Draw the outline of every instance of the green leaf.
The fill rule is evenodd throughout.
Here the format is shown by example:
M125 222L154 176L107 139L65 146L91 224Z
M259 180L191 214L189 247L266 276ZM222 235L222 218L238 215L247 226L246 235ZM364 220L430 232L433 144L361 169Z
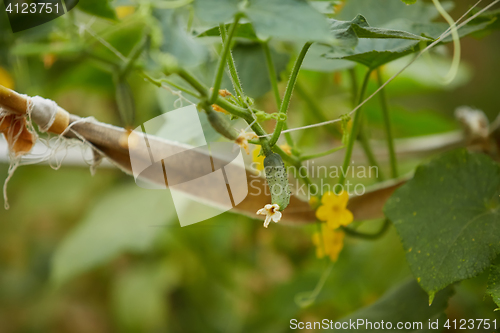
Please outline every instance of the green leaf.
M334 46L325 56L330 59L345 59L360 63L373 69L412 53L420 51L422 46L428 44L411 40L411 35L430 37L436 39L450 27L445 23L432 23L431 20L439 16L433 5L420 2L410 7L401 2L389 0L361 0L357 1L349 1L338 17L340 19L344 19L350 15L366 14L368 21L373 25L387 30L396 31L408 33L407 38L380 39L377 35L379 33L377 28L365 34L358 29L356 36L361 38L354 49L345 47L345 43L352 43L353 35L339 36L344 42ZM493 29L497 16L493 11L488 11L459 30L459 36L463 37L476 32ZM446 2L442 4L447 10L452 7L452 3ZM452 42L452 37L448 36L442 42Z
M404 40L409 38L385 39L371 38L373 39L360 39L354 50L350 50L343 47L332 47L331 51L325 57L332 59L344 59L354 61L362 64L372 69L374 69L387 63L415 52L420 51L422 46L427 46L428 43L422 43L422 41ZM404 22L400 22L401 25L405 26L405 30L410 31L415 35L424 35L433 38L438 38L449 26L443 23L414 23L410 25ZM472 33L486 29L495 20L491 20L486 22L475 24L470 23L459 30L459 36L464 37ZM453 39L449 36L442 40L443 43L449 42Z
M349 20L359 14L365 16L369 21L371 25L391 29L398 29L398 21L404 20L410 22L416 22L427 23L441 16L440 15L433 4L427 3L421 1L412 6L408 6L399 1L393 0L358 0L354 1L346 1L345 5L336 17L339 20ZM442 4L447 11L453 9L453 3L449 1L443 1Z
M354 67L356 64L353 62L346 60L337 59L337 60L324 58L324 55L330 50L330 46L314 43L309 50L304 60L301 68L307 70L322 72L332 72L339 71ZM297 53L300 51L299 49Z
M144 190L133 183L116 189L104 195L97 204L79 224L65 239L56 251L52 266L52 279L57 283L62 283L81 273L108 262L126 251L143 252L150 249L161 230L159 226L164 225L175 217L175 211L171 204L171 200L165 191Z
M371 27L368 23L365 17L361 15L357 15L352 21L340 21L332 19L331 21L331 31L334 37L338 40L340 45L344 47L354 48L358 44L359 38L397 39L402 39L422 41L430 41L430 39L399 30L385 29Z
M258 98L268 92L272 89L269 79L269 76L264 52L261 44L254 43L256 44L238 44L232 51L236 66L245 94L254 98ZM283 72L286 68L289 58L288 54L278 53L271 49L272 58L275 65L276 74L279 79L279 74ZM228 77L223 83L228 87L232 86L231 82Z
M104 18L115 20L117 19L115 10L111 6L109 0L80 0L78 4L78 8L86 13Z
M301 0L250 0L248 5L243 12L250 18L259 37L265 39L272 37L288 40L332 42L332 38L329 33L327 17L315 10L307 1Z
M161 330L164 326L168 316L164 316L168 311L167 305L164 299L166 293L170 290L178 283L179 275L175 266L162 263L156 263L152 264L145 264L134 266L119 274L117 279L112 285L112 290L111 299L115 316L123 332L148 332Z
M400 0L403 2L408 5L411 5L416 3L418 1L416 0Z
M491 266L488 280L487 289L486 293L491 296L498 307L500 308L500 267L499 263Z
M160 51L173 55L181 66L192 67L201 63L208 58L208 52L204 46L199 43L196 39L185 30L185 25L175 10L157 10L154 14L160 18L162 35L163 35L162 44L160 47Z
M385 214L394 224L402 240L410 268L422 287L431 295L451 283L476 276L489 266L500 250L500 166L486 155L469 153L465 150L458 150L443 155L424 165L417 168L414 178L395 192L385 206Z
M200 20L204 22L211 23L219 23L226 22L232 19L234 15L238 12L238 4L241 0L194 0L193 7L195 13Z
M238 25L234 34L234 37L239 38L243 38L248 39L254 41L260 41L256 34L254 29L251 23L244 23ZM214 27L199 34L198 37L220 37L220 32L219 27ZM227 31L229 31L231 24L226 24L225 26Z
M359 320L372 323L384 321L386 328L388 323L392 323L392 329L382 329L377 330L371 329L365 330L366 326L359 326L358 329L353 328L349 329L337 330L344 332L356 332L360 331L381 332L411 332L415 333L432 332L436 331L428 328L429 320L432 323L439 319L438 327L442 329L446 318L444 311L447 307L448 299L453 295L453 289L450 287L438 293L432 305L429 306L428 298L426 294L413 279L403 283L387 293L375 303L365 308L362 308L346 318L342 318L339 322L356 322ZM412 323L412 329L396 329L397 322ZM413 326L416 323L421 323L421 326Z

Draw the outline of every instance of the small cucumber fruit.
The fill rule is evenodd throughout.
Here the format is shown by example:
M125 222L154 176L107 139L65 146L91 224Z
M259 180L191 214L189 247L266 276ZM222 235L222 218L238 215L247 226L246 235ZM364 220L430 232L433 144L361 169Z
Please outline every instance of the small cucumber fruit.
M290 193L287 173L282 159L280 155L276 153L272 153L264 159L264 167L266 175L267 182L271 193L272 204L276 204L281 208L278 210L282 211L289 205L291 191Z

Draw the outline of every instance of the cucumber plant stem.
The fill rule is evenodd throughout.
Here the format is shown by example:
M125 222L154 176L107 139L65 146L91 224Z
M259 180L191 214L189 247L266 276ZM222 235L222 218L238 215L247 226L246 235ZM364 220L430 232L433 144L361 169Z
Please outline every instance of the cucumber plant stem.
M241 16L237 14L234 19L234 21L231 26L229 33L223 45L223 49L218 63L216 74L213 85L213 90L208 103L212 104L216 101L219 91L221 84L225 66L227 61L228 53L230 52L231 42L238 24L238 22Z
M296 60L290 77L287 86L284 97L281 103L280 109L279 113L286 114L288 109L291 98L295 85L297 78L299 72L304 59L306 55L308 50L312 44L311 42L307 42L303 47L300 52ZM275 129L272 136L270 140L270 145L273 146L275 145L279 138L282 130L284 126L285 120L279 120L276 125Z
M383 89L379 92L381 107L382 111L384 120L385 128L390 159L391 171L391 175L394 179L398 177L398 171L397 160L395 150L392 130L391 126L390 115L387 101L387 97L385 93L385 89ZM379 67L377 70L377 78L379 86L382 86L383 82L382 73Z
M319 153L303 156L300 157L300 160L303 161L309 160L325 156L329 155L342 149L346 147L343 146L339 146L341 147L336 147L327 151Z
M236 68L234 60L233 56L232 58L231 50L229 50L227 57L227 62L232 80L233 85L236 93L239 97L244 98L244 94L240 79L239 78ZM224 24L220 24L219 28L220 30L222 40L225 45L227 38L227 36L226 29Z
M278 82L276 74L276 70L274 64L268 43L269 42L263 42L262 45L264 52L265 55L268 72L271 85L273 91L277 106L278 111L279 110L281 105L281 98L278 86Z
M360 128L362 115L361 113L362 109L361 108L356 111L354 115L353 124L350 137L347 145L346 152L344 159L343 165L342 167L344 172L341 173L339 180L339 184L343 186L345 183L346 178L345 175L346 174L345 170L350 166L351 160L354 144L356 140ZM359 96L359 104L363 101L364 94L365 94L368 83L372 71L370 68L365 75Z

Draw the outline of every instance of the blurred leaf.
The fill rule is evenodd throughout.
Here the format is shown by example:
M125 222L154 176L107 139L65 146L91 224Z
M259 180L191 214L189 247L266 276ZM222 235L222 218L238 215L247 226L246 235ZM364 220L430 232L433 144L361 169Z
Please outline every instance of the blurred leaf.
M398 105L391 105L391 122L394 134L397 138L422 136L448 132L459 129L453 118L432 110L420 109L410 111ZM379 127L382 137L385 137L384 120L381 109L376 105L371 104L365 108L365 113L370 126Z
M488 281L487 289L486 293L490 295L493 299L493 300L500 309L500 267L498 263L491 266Z
M142 19L135 19L131 21L125 21L115 25L111 31L103 33L100 37L102 38L126 58L138 43L143 40L147 27L147 23ZM94 43L94 47L90 50L97 55L114 61L121 61L114 52L93 37L90 38Z
M191 35L184 29L185 25L182 21L179 15L175 15L175 10L159 10L155 12L157 16L159 16L163 38L160 48L161 51L175 56L180 65L188 67L192 67L201 63L207 59L208 53L205 47L201 44Z
M107 262L128 251L137 252L143 252L150 249L161 230L159 226L165 224L175 217L175 211L171 204L171 200L165 191L144 190L134 184L130 184L116 189L104 195L97 204L78 225L64 240L55 253L52 271L52 279L57 283L62 283L77 275Z
M353 50L342 45L338 46L333 46L330 51L325 56L330 59L344 59L354 61L362 64L372 69L374 69L392 61L415 52L420 51L423 45L428 46L421 41L416 41L400 39L388 39L373 38L369 39L361 39ZM444 23L425 23L411 22L406 20L393 23L393 25L398 25L402 31L406 31L410 34L426 36L436 39L450 27ZM466 25L458 30L459 36L464 37L472 33L484 30L496 20L492 19L481 23L470 22ZM449 42L453 39L449 35L442 42ZM352 36L346 36L347 40L352 40ZM373 36L378 35L375 32Z
M340 71L354 67L356 64L352 61L337 59L339 60L328 59L323 56L330 50L330 46L314 43L310 48L305 58L301 69L322 72L333 72Z
M162 263L157 263L153 265L144 265L134 266L119 275L117 281L113 284L112 299L113 309L123 331L150 332L158 329L165 325L166 321L167 305L165 301L165 294L170 287L178 280L178 275L174 267L166 265Z
M346 1L345 5L335 19L342 20L349 20L359 14L365 16L371 25L391 29L398 29L398 21L402 20L412 22L429 22L440 16L438 12L433 4L420 1L413 6L408 6L399 1L391 0L358 0L354 1ZM449 1L443 1L442 4L447 11L453 9L453 3Z
M301 0L251 0L245 10L245 14L250 18L257 33L261 38L266 39L269 37L274 37L287 40L332 42L327 20L325 16L314 9L307 1Z
M411 5L416 3L418 1L416 0L400 0L403 2L408 5Z
M238 11L238 4L241 0L194 0L193 6L195 14L203 21L209 23L222 23L231 20Z
M459 87L464 86L469 83L473 75L471 66L464 61L460 62L456 78L448 85L444 86L440 79L446 75L451 65L451 58L432 53L430 57L417 59L414 63L399 75L397 79L397 84L391 85L387 88L388 94L392 97L397 95L401 96L416 95L421 95L423 91L440 90L446 90L451 91ZM394 75L411 61L411 56L405 58L401 58L390 63L384 67L384 76L386 79Z
M234 37L240 38L244 38L249 39L253 41L259 41L259 40L251 23L244 23L238 25L234 34ZM203 32L198 35L198 37L220 37L220 32L219 27L214 27L210 29ZM225 27L227 31L229 31L231 24L226 24Z
M436 330L428 328L429 319L432 323L439 319L439 328L442 329L445 322L446 316L444 312L447 307L448 299L453 295L453 289L450 287L438 293L432 305L429 306L428 298L426 294L413 279L398 286L386 294L374 304L359 310L347 317L338 321L345 322L361 320L372 323L384 321L387 328L387 323L392 323L392 329L380 329L375 332L432 332ZM411 329L397 329L396 326L399 322L406 323L421 323L421 327L414 327ZM335 330L343 332L372 331L374 329L365 330L363 325L357 329L351 329Z
M40 55L49 54L64 56L72 55L82 51L83 47L80 43L66 42L61 42L57 43L20 43L15 45L11 50L12 54L22 56Z
M232 51L238 72L245 94L254 98L260 97L271 90L271 86L264 52L260 44L238 44ZM285 70L289 59L288 54L278 53L271 49L272 55L277 77ZM228 88L232 86L231 82L228 77L224 82Z
M471 154L464 150L458 150L443 155L424 165L417 168L414 178L397 190L385 205L386 216L393 222L402 240L411 270L421 285L431 296L451 283L476 276L491 264L491 260L500 252L500 225L499 221L500 205L500 167L486 155Z
M115 10L111 6L109 0L80 0L77 7L81 10L89 14L97 16L104 18L115 20L117 19Z

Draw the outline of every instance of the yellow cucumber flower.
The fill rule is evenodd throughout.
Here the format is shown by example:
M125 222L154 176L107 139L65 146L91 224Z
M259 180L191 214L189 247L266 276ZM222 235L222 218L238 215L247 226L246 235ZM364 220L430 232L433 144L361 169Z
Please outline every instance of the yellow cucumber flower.
M316 246L316 254L318 258L322 258L326 256L330 257L331 261L335 262L343 248L345 234L341 231L337 230L333 230L328 226L324 223L322 223L321 228L321 232L317 232L313 234L312 239L313 244Z
M328 226L332 229L336 229L342 226L346 226L353 221L353 214L346 208L349 197L348 193L345 190L338 195L332 192L326 192L323 196L321 200L321 205L316 211L316 217L320 220L326 222Z
M264 169L264 161L265 157L266 156L262 155L259 156L261 149L261 147L259 146L252 151L252 157L256 170L261 171L265 170Z

